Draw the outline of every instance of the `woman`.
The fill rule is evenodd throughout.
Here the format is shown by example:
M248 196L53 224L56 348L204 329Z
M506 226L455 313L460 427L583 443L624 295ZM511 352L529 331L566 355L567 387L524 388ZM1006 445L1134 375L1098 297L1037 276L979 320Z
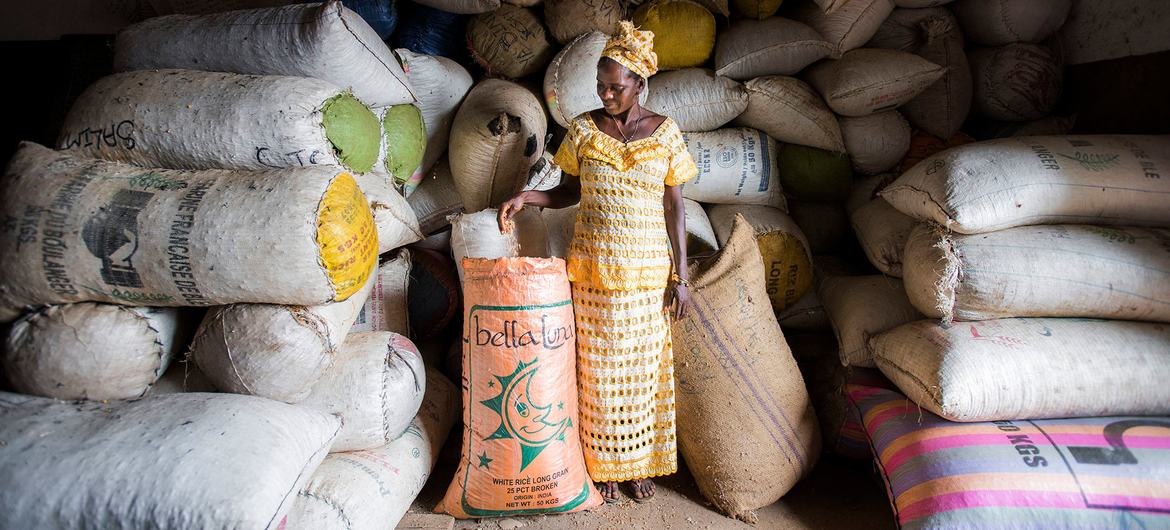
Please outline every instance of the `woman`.
M631 496L640 503L656 493L651 478L677 471L673 366L668 312L681 319L689 305L682 184L698 173L675 122L639 106L638 97L646 88L646 79L657 71L657 58L652 49L652 32L636 30L631 22L622 21L618 34L608 40L597 67L597 90L604 107L575 117L553 162L563 170L563 183L550 191L523 191L499 207L500 230L510 226L513 215L527 205L562 209L580 202L567 264L576 317L581 435L587 467L607 502L618 501L618 482L628 482Z

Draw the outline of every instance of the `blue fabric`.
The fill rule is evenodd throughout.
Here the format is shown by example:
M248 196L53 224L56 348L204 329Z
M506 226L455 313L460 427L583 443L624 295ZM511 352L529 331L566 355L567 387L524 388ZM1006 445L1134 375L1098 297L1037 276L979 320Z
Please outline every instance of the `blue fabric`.
M468 57L465 32L469 16L451 13L405 0L401 6L399 25L392 45L396 48L405 48L420 54L445 56L462 63Z

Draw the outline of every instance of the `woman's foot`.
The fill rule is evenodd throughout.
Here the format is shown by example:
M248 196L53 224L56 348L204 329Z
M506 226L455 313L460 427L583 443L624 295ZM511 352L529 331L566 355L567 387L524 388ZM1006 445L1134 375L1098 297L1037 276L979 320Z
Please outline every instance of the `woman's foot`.
M649 500L656 494L656 486L650 478L632 480L628 482L632 498L637 502L644 502Z
M618 484L617 482L604 482L597 488L606 503L615 503L620 501L620 496Z

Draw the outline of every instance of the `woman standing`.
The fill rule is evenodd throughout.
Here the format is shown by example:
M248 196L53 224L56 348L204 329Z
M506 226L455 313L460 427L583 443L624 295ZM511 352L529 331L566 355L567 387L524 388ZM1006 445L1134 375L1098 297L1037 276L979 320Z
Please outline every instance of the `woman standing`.
M587 469L608 502L618 501L618 482L628 482L631 496L640 503L656 493L651 478L677 471L673 366L669 316L671 308L676 319L685 315L689 303L682 184L698 174L674 120L646 110L637 104L647 79L657 71L657 57L652 48L653 34L622 21L618 34L608 40L597 67L597 90L604 107L575 117L553 162L563 170L563 183L550 191L524 191L502 204L498 212L501 231L510 226L513 215L527 205L562 209L580 202L568 258L568 276L572 282L577 334L581 434Z

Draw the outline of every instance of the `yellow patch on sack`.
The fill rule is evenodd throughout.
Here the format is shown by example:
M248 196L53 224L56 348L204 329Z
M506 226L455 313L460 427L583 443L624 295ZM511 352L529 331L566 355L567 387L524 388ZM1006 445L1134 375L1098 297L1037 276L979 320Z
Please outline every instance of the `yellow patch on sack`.
M320 263L326 270L335 291L334 301L343 301L356 292L366 283L377 261L378 241L373 216L365 196L350 173L342 172L337 175L326 191L318 207L317 226L317 239Z

